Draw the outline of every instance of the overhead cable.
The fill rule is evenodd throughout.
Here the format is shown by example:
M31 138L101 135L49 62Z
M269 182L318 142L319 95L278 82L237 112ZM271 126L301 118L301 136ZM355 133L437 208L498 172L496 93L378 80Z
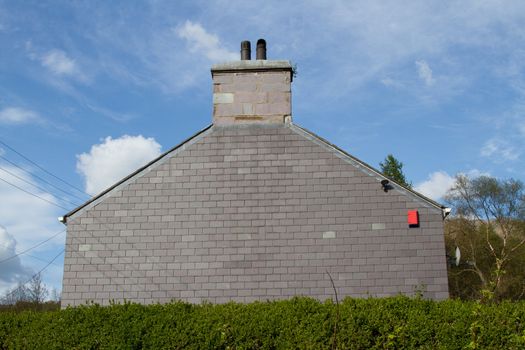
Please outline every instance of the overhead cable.
M74 185L73 185L50 172L38 164L22 154L14 149L14 148L5 143L4 141L0 140L0 143L24 159L29 162L43 171L47 174L51 176L73 188L81 193L89 196L89 194L88 194Z
M56 203L31 192L24 189L0 177L0 181L2 181L17 189L26 193L48 203L65 210L67 211L71 210Z
M53 194L49 192L44 188L32 183L29 181L6 169L0 166L0 170L1 170L22 181L46 193L53 195ZM63 198L60 198L60 200L76 206L79 206L79 204L68 200Z
M41 269L36 273L28 280L22 284L15 288L10 292L5 294L3 297L3 298L7 298L13 294L18 290L19 290L21 286L24 286L32 281L33 279L34 278L43 272L48 267L63 253L64 253L65 249L62 249L58 254Z
M66 230L67 229L62 229L62 230L54 234L48 238L29 248L16 254L2 260L0 260L0 264L13 259L30 251L44 244L54 238L60 234L65 232Z
M70 192L66 191L50 182L41 177L36 174L32 173L26 169L18 165L5 157L1 155L0 154L0 158L19 169L33 177L36 178L41 181L68 195L76 198L82 201L85 201L85 199L78 196Z

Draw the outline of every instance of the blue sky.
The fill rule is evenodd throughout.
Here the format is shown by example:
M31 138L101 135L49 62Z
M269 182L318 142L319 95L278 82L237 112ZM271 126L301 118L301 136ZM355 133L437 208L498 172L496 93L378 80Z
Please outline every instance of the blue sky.
M19 152L68 183L89 194L95 194L165 150L181 142L211 122L211 64L237 59L241 40L267 39L269 59L288 59L297 65L298 74L292 85L294 122L316 133L375 167L390 152L403 162L406 176L420 191L439 201L458 173L524 179L525 169L525 3L521 1L414 1L392 2L368 1L276 1L110 1L58 1L0 1L0 142L0 178L12 184L0 180L0 261L33 246L64 229L57 219L68 210L89 196L52 177L14 152ZM63 250L65 236L63 232L41 246L4 263L0 271L0 292L28 278ZM60 290L63 255L44 271L45 283ZM12 185L42 197L37 199Z

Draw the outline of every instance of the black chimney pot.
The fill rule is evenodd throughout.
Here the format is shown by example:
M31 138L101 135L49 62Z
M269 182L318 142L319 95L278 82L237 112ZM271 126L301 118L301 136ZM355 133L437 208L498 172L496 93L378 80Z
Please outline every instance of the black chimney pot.
M251 60L251 46L250 41L242 41L241 44L241 60Z
M260 39L257 41L256 50L256 59L259 60L265 60L267 59L267 55L266 42L264 39Z

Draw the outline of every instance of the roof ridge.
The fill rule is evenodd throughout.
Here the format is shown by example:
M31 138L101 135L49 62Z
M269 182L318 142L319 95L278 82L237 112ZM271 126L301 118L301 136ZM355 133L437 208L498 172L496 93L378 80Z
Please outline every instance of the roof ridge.
M443 210L447 208L446 207L414 190L403 185L383 174L381 172L365 162L353 156L339 147L305 128L293 123L289 123L281 126L292 130L292 131L312 140L316 141L340 154L349 160L356 163L363 168L376 175L384 179L387 179L399 187L399 189L424 201L436 208ZM189 142L204 134L216 125L211 124L206 127L175 146L171 148L143 166L139 168L81 205L72 210L59 219L61 222L66 223L68 217L73 215L87 206L96 202L124 183L152 166L156 163L164 159L173 152L184 146Z

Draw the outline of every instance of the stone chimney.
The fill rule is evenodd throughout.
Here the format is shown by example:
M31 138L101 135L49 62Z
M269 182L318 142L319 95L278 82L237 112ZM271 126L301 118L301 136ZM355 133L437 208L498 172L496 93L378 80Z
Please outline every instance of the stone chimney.
M214 65L211 70L213 85L213 124L218 125L249 124L283 124L291 121L291 97L292 67L289 61L281 60L266 60L266 42L261 38L257 43L256 54L256 60L251 60L251 50L249 41L242 41L241 46L241 60Z

